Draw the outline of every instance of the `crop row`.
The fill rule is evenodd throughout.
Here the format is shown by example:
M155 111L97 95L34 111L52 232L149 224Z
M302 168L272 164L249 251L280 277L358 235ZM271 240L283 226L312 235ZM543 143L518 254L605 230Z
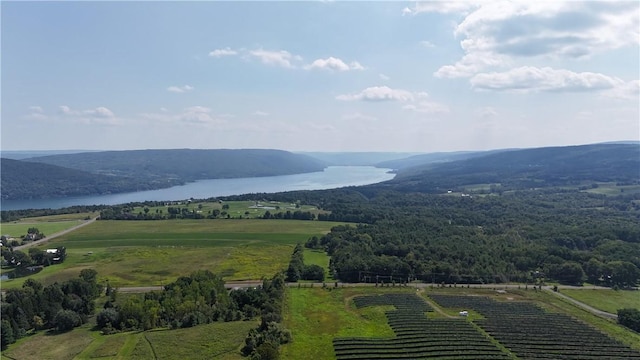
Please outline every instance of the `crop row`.
M366 338L336 338L333 342L335 353L338 360L373 359L419 359L423 358L446 359L508 359L509 355L498 348L485 336L477 331L468 321L461 319L430 319L425 316L424 312L432 309L422 298L412 294L385 294L385 295L357 297L353 300L358 308L366 306L394 305L397 310L386 311L388 323L397 337L384 339Z
M533 359L539 358L560 359L597 359L640 359L640 353L611 338L592 327L564 314L549 313L534 304L526 302L499 302L486 297L439 295L430 295L430 297L443 307L462 309L472 309L482 314L486 318L474 320L481 328L520 358Z

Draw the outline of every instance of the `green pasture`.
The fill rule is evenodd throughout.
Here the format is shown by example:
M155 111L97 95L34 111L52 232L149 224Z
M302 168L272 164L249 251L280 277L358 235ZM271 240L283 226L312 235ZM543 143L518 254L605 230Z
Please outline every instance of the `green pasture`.
M239 322L215 323L197 326L192 328L172 330L160 329L143 332L132 332L109 335L103 335L91 329L92 323L86 324L69 332L60 334L41 332L19 340L16 344L12 344L2 355L2 359L39 359L46 360L73 359L78 360L101 359L109 360L114 359L132 359L136 360L173 359L243 359L240 353L240 348L249 330L258 324L254 322Z
M588 305L610 313L616 314L618 309L627 308L633 308L640 309L640 291L634 290L620 290L584 289L577 290L563 289L562 293Z
M304 249L304 265L319 265L325 269L325 282L334 282L335 280L329 270L329 266L330 258L325 251L321 250L313 249Z
M98 221L42 245L42 248L65 246L67 250L67 258L63 264L50 266L30 277L46 284L75 277L82 269L91 268L98 272L100 281L108 281L114 287L162 285L174 281L181 276L203 268L221 274L227 280L259 279L286 268L293 248L299 242L305 242L309 237L325 234L338 223L313 221L245 219L241 220L211 220L118 221ZM3 288L20 287L26 278L1 281Z

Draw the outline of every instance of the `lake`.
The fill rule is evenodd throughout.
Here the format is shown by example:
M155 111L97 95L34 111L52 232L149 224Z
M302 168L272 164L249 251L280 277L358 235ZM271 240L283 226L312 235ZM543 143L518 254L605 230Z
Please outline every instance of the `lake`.
M333 166L325 168L322 172L266 177L201 180L179 186L163 189L127 193L35 200L3 200L0 205L1 210L13 210L35 208L49 208L54 209L77 205L112 205L132 202L153 201L172 201L190 199L204 199L213 197L257 193L270 193L301 190L317 190L373 184L393 179L395 174L389 173L390 169L377 168L370 166Z

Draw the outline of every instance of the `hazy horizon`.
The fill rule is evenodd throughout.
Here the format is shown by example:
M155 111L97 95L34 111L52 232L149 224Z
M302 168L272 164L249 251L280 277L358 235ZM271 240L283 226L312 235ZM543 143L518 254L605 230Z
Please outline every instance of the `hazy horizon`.
M373 152L424 153L574 145L640 140L640 3L631 1L539 2L512 1L352 2L4 2L0 4L2 11L2 151L91 151L157 149L277 149L295 152Z

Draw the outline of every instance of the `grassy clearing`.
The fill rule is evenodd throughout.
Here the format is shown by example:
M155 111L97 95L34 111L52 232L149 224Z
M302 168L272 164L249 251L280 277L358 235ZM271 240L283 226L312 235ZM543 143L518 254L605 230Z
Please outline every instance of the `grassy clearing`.
M335 336L343 337L354 336L386 338L395 335L387 323L385 312L390 307L373 307L357 310L351 300L354 296L389 291L397 292L402 291L415 292L415 289L401 288L339 288L335 289L309 288L292 288L288 290L284 326L291 330L293 338L293 342L282 347L282 359L334 359L332 340Z
M72 359L83 351L93 340L89 328L90 325L86 324L69 332L58 334L51 334L43 332L18 340L17 344L12 344L9 348L3 352L3 355L15 359L32 359L47 360Z
M305 248L304 253L304 261L305 265L319 265L325 269L325 282L331 282L335 281L335 280L329 270L329 266L330 258L325 251L308 249Z
M49 267L30 277L47 284L76 277L82 269L91 268L97 270L101 281L108 280L114 287L162 285L174 281L179 277L199 269L207 269L222 274L225 280L259 279L286 268L295 243L306 241L311 236L320 236L339 223L291 220L246 220L177 220L155 221L99 221L53 240L43 247L66 246L68 259L62 264ZM20 287L26 278L2 281L3 288Z
M601 310L615 314L619 308L633 308L640 309L640 291L628 290L621 290L617 291L611 290L594 289L574 290L564 290L563 288L562 293L586 304Z
M242 359L240 349L249 330L259 324L255 322L240 322L214 323L187 329L150 331L144 333L144 337L148 340L158 359L166 360L199 359ZM134 350L143 345L143 341L139 341Z
M584 191L589 193L606 195L611 196L629 194L635 194L640 193L640 185L616 185L616 183L610 182L608 183L597 183L598 187L594 188L590 188Z

